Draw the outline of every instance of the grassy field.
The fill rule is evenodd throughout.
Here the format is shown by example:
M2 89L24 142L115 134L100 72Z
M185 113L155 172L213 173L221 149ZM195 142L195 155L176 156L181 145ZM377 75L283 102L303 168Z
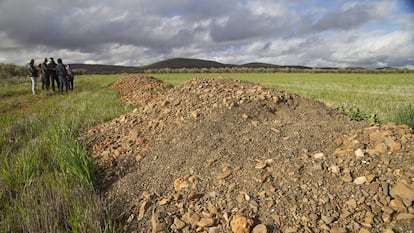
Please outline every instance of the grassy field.
M76 141L77 136L92 126L114 118L131 110L132 108L121 103L117 92L108 87L123 75L79 76L75 81L75 91L63 96L51 93L43 92L36 96L31 95L31 84L27 82L15 84L1 83L0 88L0 135L0 232L116 232L116 226L111 220L110 211L94 190L94 176L95 166L93 160L88 156L85 148ZM302 95L329 103L334 107L345 106L354 106L368 114L376 113L384 122L394 120L399 113L402 120L413 119L414 95L414 76L407 74L300 74L293 73L254 74L155 74L154 76L166 82L177 85L196 77L219 77L232 78L261 83L265 86L298 93Z

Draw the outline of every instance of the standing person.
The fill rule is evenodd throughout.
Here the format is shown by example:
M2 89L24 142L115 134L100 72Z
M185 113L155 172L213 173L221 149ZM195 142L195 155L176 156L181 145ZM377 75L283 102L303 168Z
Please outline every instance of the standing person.
M68 92L68 87L66 78L67 74L67 72L65 67L63 64L62 59L58 58L57 63L58 61L58 63L55 68L57 77L58 77L59 83L59 88L60 94L64 94L63 93L64 88L66 93Z
M46 89L47 90L48 90L50 85L49 74L47 64L47 59L46 57L42 63L41 62L40 68L41 76L42 86L42 90Z
M71 68L69 64L67 64L66 67L67 72L68 88L73 91L73 90L74 74L72 69Z
M36 95L37 93L36 87L37 85L38 71L35 66L34 63L34 59L31 59L28 66L29 75L31 79L32 83L32 91L33 95Z
M59 84L58 79L56 73L56 69L55 69L57 64L55 62L53 57L52 57L48 60L50 60L48 64L48 70L50 83L52 87L52 90L55 91L55 81L56 81L57 88Z

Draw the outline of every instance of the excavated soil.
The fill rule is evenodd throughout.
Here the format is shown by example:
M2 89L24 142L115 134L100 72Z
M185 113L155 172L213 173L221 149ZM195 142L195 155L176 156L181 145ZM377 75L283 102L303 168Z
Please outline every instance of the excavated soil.
M114 84L124 100L137 107L134 111L88 130L79 140L86 145L98 164L99 190L111 207L122 232L241 232L412 232L414 228L414 138L413 131L407 126L394 124L380 125L353 121L322 103L293 94L263 87L258 84L220 78L212 79L194 79L174 88L152 77L128 76Z

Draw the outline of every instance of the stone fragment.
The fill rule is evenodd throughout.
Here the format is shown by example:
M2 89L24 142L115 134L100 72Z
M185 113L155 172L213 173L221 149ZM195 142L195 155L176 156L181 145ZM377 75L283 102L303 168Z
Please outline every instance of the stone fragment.
M414 219L414 214L410 213L401 213L397 215L396 218L397 221L403 220L407 220Z
M343 177L342 178L343 181L347 183L352 182L353 179L350 173L345 173Z
M174 188L177 192L178 191L182 189L185 189L189 187L189 185L186 181L181 178L177 178L174 182Z
M392 219L390 214L388 214L384 213L382 216L382 220L385 221L383 222L387 224L391 222Z
M250 229L253 223L253 220L239 215L235 215L230 222L231 229L233 233L249 233L250 231Z
M193 226L196 226L197 224L200 220L200 215L199 215L196 213L191 213L189 212L187 213L182 216L182 220L187 223Z
M393 228L387 228L382 232L385 233L393 233L395 232L391 229Z
M339 174L340 172L340 168L339 167L335 165L331 165L328 169L328 171L329 171L334 174Z
M356 157L359 158L363 158L364 156L364 151L363 153L362 149L358 148L355 152Z
M167 227L165 222L161 222L160 219L161 219L159 213L153 211L151 218L152 233L160 233L165 231Z
M412 205L412 203L414 200L414 191L407 186L407 185L400 181L390 189L390 195L394 198L400 198L407 207Z
M230 176L232 173L230 170L225 170L227 171L224 171L218 174L217 174L216 178L217 176L217 179L224 179Z
M334 142L336 145L337 146L341 146L342 145L344 140L343 139L342 137L339 137L335 139Z
M197 111L192 111L191 114L191 116L193 119L197 119L199 116L199 112Z
M143 158L144 160L144 156L140 154L138 154L137 156L136 154L135 160L138 162L142 160Z
M354 184L359 185L360 185L364 184L367 180L368 179L364 176L359 176L361 177L357 177L354 181Z
M198 221L196 225L202 227L209 227L214 225L215 224L215 220L213 218L207 217L203 217L205 218L201 218L200 221Z
M168 198L164 198L157 203L162 206L163 205L165 205L169 203L170 199Z
M405 211L406 209L405 205L399 200L401 199L394 199L390 201L390 205L389 206L393 209L400 212Z
M331 228L329 232L332 233L347 233L347 232L346 228L338 227L335 227Z
M321 220L327 224L330 224L335 221L335 218L330 216L324 215L322 213L321 218Z
M389 147L391 150L396 151L397 151L401 150L401 143L398 142L394 140L390 137L385 137L384 141L385 145Z
M346 203L350 210L352 210L356 209L357 205L357 203L355 199L351 199L346 202Z
M201 193L191 192L187 197L188 200L193 200L198 199L204 196L205 195Z
M370 231L364 228L361 228L359 231L359 233L370 233Z
M257 225L253 228L252 233L267 233L267 228L265 224L259 224Z
M294 233L298 232L298 228L296 227L289 227L285 228L283 232L286 233Z
M139 210L138 219L139 220L143 219L144 216L146 211L148 208L150 204L148 201L144 201L141 205Z
M179 230L183 229L186 225L186 223L178 218L176 217L175 216L173 224L175 228L175 229Z
M257 164L256 162L255 168L258 169L264 169L267 165L267 163L260 161L259 160Z
M318 153L317 153L313 155L313 158L316 159L321 159L325 158L325 157L324 153L320 153L322 152Z

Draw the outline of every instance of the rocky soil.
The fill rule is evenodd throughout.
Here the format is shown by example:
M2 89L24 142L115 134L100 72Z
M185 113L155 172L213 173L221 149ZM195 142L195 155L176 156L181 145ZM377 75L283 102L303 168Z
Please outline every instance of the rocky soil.
M87 145L91 154L99 164L98 177L102 195L112 207L114 216L122 232L226 232L243 233L286 232L412 232L414 228L414 137L412 129L406 126L393 124L379 125L353 121L322 103L304 98L295 94L265 88L257 84L220 78L212 79L194 79L174 88L150 77L128 76L114 84L124 100L136 106L134 111L89 130L78 139Z

